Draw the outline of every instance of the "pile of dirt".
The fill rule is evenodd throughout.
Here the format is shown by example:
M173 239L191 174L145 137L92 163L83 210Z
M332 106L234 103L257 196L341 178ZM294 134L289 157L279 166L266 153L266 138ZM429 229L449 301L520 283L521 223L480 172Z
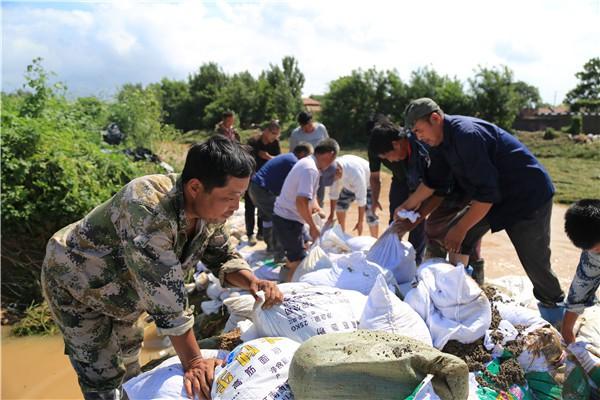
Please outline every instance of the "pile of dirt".
M484 369L485 365L492 360L492 356L486 350L483 344L483 338L469 344L464 344L454 340L449 341L442 350L443 352L454 355L466 362L470 372L480 371Z
M486 370L483 371L483 375L476 377L477 382L482 386L489 387L496 390L508 391L511 386L516 384L519 385L523 385L526 383L524 371L518 362L515 358L510 358L500 364L500 372L496 375L492 374Z

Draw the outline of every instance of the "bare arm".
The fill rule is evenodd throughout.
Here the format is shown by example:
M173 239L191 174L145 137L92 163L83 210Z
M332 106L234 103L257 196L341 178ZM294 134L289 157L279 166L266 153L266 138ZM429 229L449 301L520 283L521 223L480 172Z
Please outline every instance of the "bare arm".
M320 233L318 228L313 221L312 216L310 205L310 201L307 197L297 196L296 199L296 206L299 214L310 227L310 234L312 239L315 240L319 237Z
M561 333L564 339L567 344L573 343L575 340L574 327L575 323L578 318L578 314L574 312L570 311L566 311L563 318L561 330Z
M492 207L493 203L485 203L477 201L473 201L469 209L461 219L456 224L456 225L449 230L444 241L446 249L450 252L461 254L461 246L467 232L482 219L483 219Z
M266 151L262 150L258 152L258 156L263 159L265 160L269 160L273 158L273 156L269 153Z
M375 172L371 172L369 180L370 184L372 198L373 206L374 211L378 208L382 210L381 204L379 203L379 199L381 187L380 171Z

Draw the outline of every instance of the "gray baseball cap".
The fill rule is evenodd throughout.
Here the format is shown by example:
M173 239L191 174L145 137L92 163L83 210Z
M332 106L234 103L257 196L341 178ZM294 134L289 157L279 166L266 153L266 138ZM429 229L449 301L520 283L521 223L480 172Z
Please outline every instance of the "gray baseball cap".
M405 126L411 130L417 120L434 112L442 112L440 107L430 98L420 98L410 102L404 111L405 115Z

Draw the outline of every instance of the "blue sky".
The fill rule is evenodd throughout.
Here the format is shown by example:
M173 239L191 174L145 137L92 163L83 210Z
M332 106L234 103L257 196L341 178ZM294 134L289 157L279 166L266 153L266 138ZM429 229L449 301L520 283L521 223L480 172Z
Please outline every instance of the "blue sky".
M215 61L230 73L247 70L255 75L286 55L295 55L306 78L305 95L326 92L329 82L358 68L396 69L405 81L413 70L425 66L466 81L478 65L491 66L506 65L514 71L516 79L538 86L545 102L560 102L576 82L575 74L589 58L600 56L600 0L546 1L541 0L473 1L469 0L439 1L290 1L126 1L69 2L2 1L2 89L8 92L22 86L24 69L34 57L41 56L47 69L55 72L60 80L66 83L72 95L97 95L108 98L125 82L152 83L164 77L184 79L204 62Z

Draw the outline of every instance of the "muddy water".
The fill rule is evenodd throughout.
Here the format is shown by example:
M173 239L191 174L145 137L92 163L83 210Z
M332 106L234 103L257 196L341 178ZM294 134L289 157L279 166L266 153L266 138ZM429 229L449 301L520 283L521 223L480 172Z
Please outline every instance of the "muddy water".
M2 328L1 360L2 359L1 399L78 399L82 398L77 381L76 375L69 362L68 357L63 354L64 346L61 336L16 338L9 335L9 329ZM154 358L160 357L166 353L160 350L161 342L156 336L155 326L151 325L145 329L145 343L140 359L142 364Z

